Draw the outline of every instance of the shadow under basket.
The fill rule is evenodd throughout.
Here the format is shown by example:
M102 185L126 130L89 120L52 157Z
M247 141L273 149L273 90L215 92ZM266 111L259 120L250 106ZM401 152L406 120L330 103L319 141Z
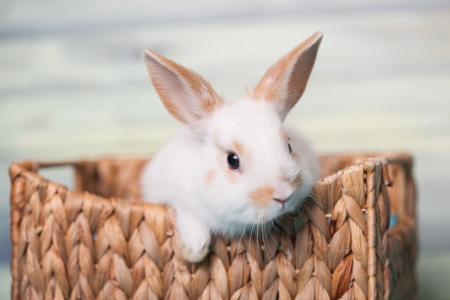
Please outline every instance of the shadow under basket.
M179 239L172 210L165 207L139 202L139 176L146 159L113 159L60 163L43 163L28 161L11 164L9 171L12 184L11 190L12 288L12 299L321 299L414 299L416 290L415 264L417 249L417 233L414 184L411 172L412 160L408 154L385 154L381 155L327 155L321 157L323 174L305 208L298 213L282 217L272 230L230 240L220 237L213 237L209 255L200 263L186 263L181 255ZM41 177L37 172L40 168L73 165L76 180L75 191Z

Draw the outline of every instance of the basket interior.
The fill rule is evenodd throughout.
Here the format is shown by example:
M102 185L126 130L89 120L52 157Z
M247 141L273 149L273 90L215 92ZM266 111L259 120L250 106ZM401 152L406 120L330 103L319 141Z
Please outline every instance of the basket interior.
M96 161L86 161L75 164L75 191L86 191L107 198L118 198L133 202L137 202L141 201L140 188L140 175L143 167L149 160L144 158L140 159L131 158L133 159L103 159ZM408 200L415 191L406 189L413 189L412 183L408 185L407 182L410 176L411 166L406 164L404 160L391 159L388 165L389 179L397 184L387 184L387 189L390 199L391 211L395 216L392 218L393 222L398 223L400 218L415 218L415 205ZM324 155L319 158L321 162L321 178L325 178L339 171L377 155L369 154L339 155L332 155ZM388 157L395 155L386 155Z

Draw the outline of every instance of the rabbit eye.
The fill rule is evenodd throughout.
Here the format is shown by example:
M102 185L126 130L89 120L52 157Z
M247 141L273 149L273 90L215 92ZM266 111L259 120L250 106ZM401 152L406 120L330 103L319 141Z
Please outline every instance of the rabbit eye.
M231 169L238 169L239 167L239 158L237 154L233 153L229 153L227 158L228 164Z
M292 153L292 148L290 144L288 142L288 148L290 153Z

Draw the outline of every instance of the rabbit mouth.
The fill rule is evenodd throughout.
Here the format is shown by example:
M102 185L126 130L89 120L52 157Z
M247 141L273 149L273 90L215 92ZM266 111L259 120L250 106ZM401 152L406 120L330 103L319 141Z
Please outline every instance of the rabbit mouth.
M281 204L282 208L281 206L281 209L284 210L286 201L287 201L287 199L283 199L273 198L273 200Z

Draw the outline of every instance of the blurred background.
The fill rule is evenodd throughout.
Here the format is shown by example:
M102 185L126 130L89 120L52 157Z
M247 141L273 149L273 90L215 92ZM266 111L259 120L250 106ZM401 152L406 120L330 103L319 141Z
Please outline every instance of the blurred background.
M412 153L415 158L415 173L419 194L420 256L417 269L420 282L420 299L449 299L450 257L450 110L450 2L441 0L392 1L366 1L344 0L302 1L236 0L215 2L206 0L184 1L51 1L0 1L0 199L0 299L9 299L10 278L9 197L10 185L6 170L12 161L26 159L53 161L67 159L94 158L105 155L149 155L159 149L170 135L180 126L165 110L150 83L141 55L142 50L148 47L200 73L227 99L237 99L256 84L268 67L284 54L318 30L325 34L307 90L287 120L311 139L319 153L398 150ZM70 170L48 170L43 174L70 187L72 178Z

